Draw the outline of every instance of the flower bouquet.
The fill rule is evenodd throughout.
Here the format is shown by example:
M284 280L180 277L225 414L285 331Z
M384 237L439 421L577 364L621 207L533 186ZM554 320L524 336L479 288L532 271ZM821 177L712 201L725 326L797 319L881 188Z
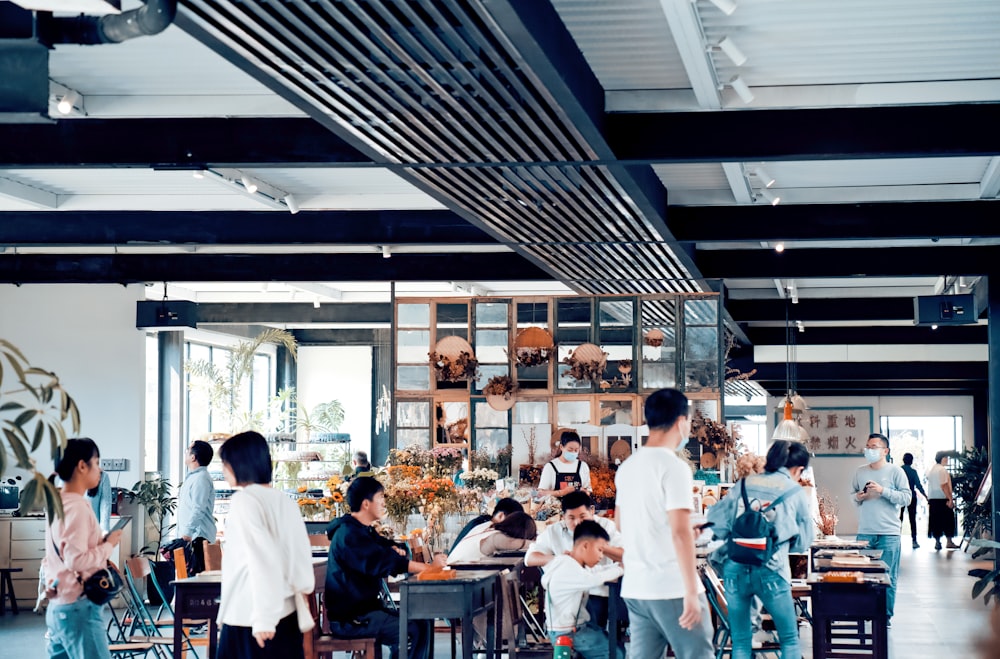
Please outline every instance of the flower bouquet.
M480 467L463 473L461 477L466 486L470 488L486 491L494 488L499 475L495 470Z

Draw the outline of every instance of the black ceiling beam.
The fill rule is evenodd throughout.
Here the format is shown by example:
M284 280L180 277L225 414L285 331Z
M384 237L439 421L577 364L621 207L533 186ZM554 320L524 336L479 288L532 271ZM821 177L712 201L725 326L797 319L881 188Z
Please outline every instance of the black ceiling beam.
M982 201L934 202L910 202L854 204L703 206L669 207L668 226L677 240L683 242L741 241L802 241L819 240L943 238L1000 238L1000 223L995 221L1000 211L1000 200Z
M914 318L913 297L883 297L881 298L838 298L834 299L800 298L798 304L790 304L781 299L730 299L724 304L735 322L776 321L785 321L787 311L789 321L860 320L910 320Z
M208 165L220 167L229 166L361 165L371 163L371 159L311 119L301 118L182 118L178 119L85 119L61 120L51 124L0 124L0 167L77 167L81 166L193 168Z
M787 249L780 253L770 249L736 250L697 250L695 259L704 277L739 279L878 276L939 276L943 271L952 275L981 275L994 269L1000 257L1000 246L932 247L893 247L889 248Z
M987 385L987 361L977 362L860 362L838 363L796 363L796 390L804 396L817 395L830 391L929 390L970 391ZM785 363L763 363L755 365L757 372L752 378L770 392L776 393L785 391Z
M257 245L268 244L396 244L419 243L444 244L494 244L496 240L449 210L383 210L379 211L302 211L291 218L276 211L52 211L20 211L0 212L0 245L100 245L155 244Z
M194 254L148 255L128 254L104 255L42 254L38 255L0 254L0 283L130 283L172 281L383 281L387 280L408 281L461 280L480 276L499 281L530 280L552 280L549 275L519 255L511 252L495 253L397 254L386 260L379 255L357 254Z
M316 307L311 303L197 303L197 318L199 325L206 323L224 324L271 323L336 323L387 324L392 322L392 306L387 303L349 303L329 302Z
M626 113L608 115L606 123L610 143L618 159L656 163L686 162L777 161L964 156L988 156L1000 154L1000 132L994 130L1000 111L999 103L967 104L737 111Z
M986 344L988 327L983 325L940 326L935 330L928 326L913 326L817 327L808 326L804 332L796 332L796 345L889 345L898 344L915 345ZM781 327L751 327L744 327L745 333L754 346L775 345L785 346L785 329Z

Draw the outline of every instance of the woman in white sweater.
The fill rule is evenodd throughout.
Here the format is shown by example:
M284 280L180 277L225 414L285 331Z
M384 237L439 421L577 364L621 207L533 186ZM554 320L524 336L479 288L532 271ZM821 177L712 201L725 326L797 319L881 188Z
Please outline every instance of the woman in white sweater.
M222 589L218 619L220 627L219 659L303 659L302 632L313 628L305 596L314 591L315 581L311 560L311 550L306 529L296 505L287 495L271 487L271 461L266 440L257 432L245 432L233 436L222 445L219 452L227 482L239 490L233 495L226 527L222 569Z

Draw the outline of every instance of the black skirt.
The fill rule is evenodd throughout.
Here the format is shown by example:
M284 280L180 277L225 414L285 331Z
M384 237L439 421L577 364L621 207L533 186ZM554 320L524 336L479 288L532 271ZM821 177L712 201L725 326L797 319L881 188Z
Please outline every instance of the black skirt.
M946 499L928 499L929 507L928 537L939 538L943 536L949 538L956 536L956 517L953 509L948 507Z
M299 629L297 614L293 612L277 623L274 638L266 642L264 649L258 645L250 627L222 625L218 648L218 659L304 659L304 652L302 634Z

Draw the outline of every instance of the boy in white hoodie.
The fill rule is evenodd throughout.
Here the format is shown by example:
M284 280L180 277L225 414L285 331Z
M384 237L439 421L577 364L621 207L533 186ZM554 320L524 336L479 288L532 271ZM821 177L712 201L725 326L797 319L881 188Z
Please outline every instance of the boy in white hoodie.
M604 583L619 578L624 572L619 564L595 567L603 556L604 548L608 545L609 535L596 521L588 520L579 523L574 532L574 545L569 553L555 557L544 567L541 582L546 592L547 625L550 638L554 644L559 636L571 636L574 650L585 659L609 659L607 634L603 629L590 622L586 607L588 591ZM624 655L619 648L616 658L621 659Z

